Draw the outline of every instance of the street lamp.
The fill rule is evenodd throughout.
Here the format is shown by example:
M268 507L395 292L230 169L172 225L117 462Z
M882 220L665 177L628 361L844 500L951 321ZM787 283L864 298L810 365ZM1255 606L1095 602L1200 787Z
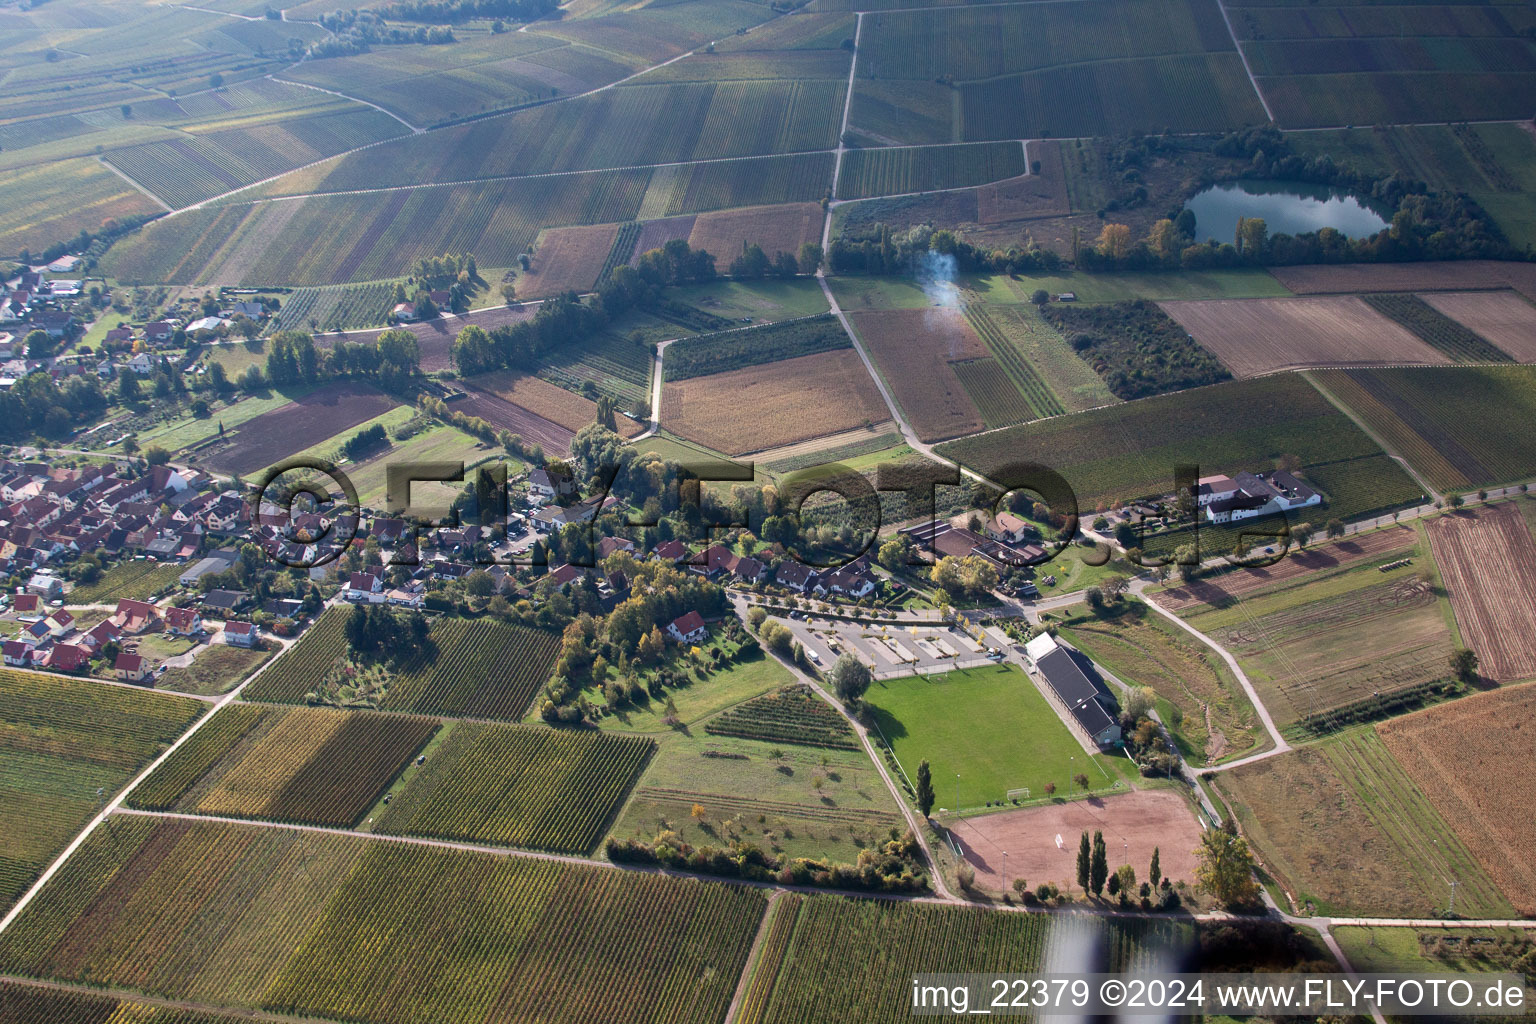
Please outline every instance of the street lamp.
M958 815L960 808L959 794L960 782L960 774L956 773L956 806L955 810Z

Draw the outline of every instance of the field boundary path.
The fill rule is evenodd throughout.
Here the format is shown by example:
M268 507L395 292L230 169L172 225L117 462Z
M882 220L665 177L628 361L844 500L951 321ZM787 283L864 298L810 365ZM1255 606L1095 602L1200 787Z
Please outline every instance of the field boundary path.
M734 1024L742 1001L759 966L758 959L763 944L774 922L777 905L783 894L783 890L775 890L770 896L745 962L742 969L735 992L724 1017L725 1024Z
M204 1013L222 1018L274 1022L278 1024L315 1024L316 1018L285 1015L262 1010L184 1000L175 1000L123 988L34 978L12 975L0 975L0 983L11 984L57 992L66 992L118 1000L122 1002L187 1012ZM117 1012L112 1016L121 1020Z
M1238 37L1223 0L1217 0L1217 4L1234 45L1252 87L1264 110L1269 122L1274 123L1276 119L1257 81L1246 54Z
M1310 371L1304 370L1300 373L1320 394L1345 415L1390 457L1402 467L1434 502L1442 501L1444 496L1435 490L1404 457L1397 452L1365 421L1344 403L1335 396Z

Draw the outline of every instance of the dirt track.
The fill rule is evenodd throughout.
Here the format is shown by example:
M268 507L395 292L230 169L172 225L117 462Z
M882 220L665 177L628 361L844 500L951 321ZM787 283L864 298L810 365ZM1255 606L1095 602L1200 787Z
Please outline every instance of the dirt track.
M1178 880L1193 881L1197 860L1193 851L1199 844L1202 830L1185 800L1173 791L1159 790L1072 801L967 819L959 824L954 833L969 864L975 869L979 889L1001 892L1015 878L1024 878L1031 887L1051 880L1063 889L1076 888L1076 860L1081 832L1103 831L1111 872L1127 862L1136 869L1138 881L1147 881L1152 850L1157 847L1163 875ZM1008 880L1003 879L1005 849Z

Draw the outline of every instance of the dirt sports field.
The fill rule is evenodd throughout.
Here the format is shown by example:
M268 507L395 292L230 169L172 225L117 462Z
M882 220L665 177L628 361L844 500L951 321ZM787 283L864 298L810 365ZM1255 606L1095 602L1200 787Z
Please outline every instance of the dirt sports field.
M1391 291L1427 291L1511 288L1536 301L1536 264L1515 262L1481 261L1378 264L1317 265L1272 268L1270 273L1287 289L1299 295Z
M1471 292L1423 294L1419 297L1440 312L1462 324L1521 362L1536 362L1536 306L1513 291L1503 290L1491 292Z
M662 400L661 423L666 430L732 456L773 448L888 421L889 412L855 351L842 349L665 384Z
M991 355L957 307L935 307L931 308L864 311L847 314L918 436L924 441L935 441L980 431L984 426L983 419L949 363Z
M732 260L742 253L743 243L759 245L770 258L782 251L796 256L802 243L819 241L823 212L818 203L795 203L706 213L697 215L688 238L691 248L705 250L715 256L718 271L724 273Z
M530 319L537 311L538 306L518 304L513 306L497 306L454 316L440 316L429 321L404 325L393 329L406 329L417 337L420 351L420 361L423 372L430 373L453 369L452 346L458 333L468 326L475 325L489 331L497 327ZM373 343L385 329L318 336L316 342L333 344L342 340L352 343Z
M202 460L210 467L222 473L248 475L344 432L393 408L398 401L366 385L352 382L341 382L322 387L289 404L251 419L225 434L222 446L206 450Z
M1444 364L1450 360L1397 324L1374 311L1357 297L1338 297L1164 302L1159 305L1202 345L1213 353L1239 378L1286 369L1317 366L1363 366L1389 364Z
M1235 570L1212 577L1174 586L1152 596L1158 605L1176 613L1208 605L1220 607L1230 604L1233 599L1265 587L1379 556L1385 562L1390 554L1411 546L1417 541L1412 527L1401 524L1343 540L1289 553L1276 565L1260 568Z
M1174 791L1156 790L1057 803L1039 807L965 819L954 831L966 860L975 869L979 888L997 892L1011 887L1012 879L1023 877L1031 887L1051 880L1063 889L1075 888L1077 851L1081 832L1103 831L1112 872L1127 862L1136 869L1138 882L1147 881L1152 851L1158 848L1161 873L1175 880L1195 881L1196 853L1202 830L1185 800ZM1003 850L1008 854L1004 879Z
M1395 756L1521 914L1536 915L1536 816L1531 811L1530 792L1533 753L1536 749L1536 685L1527 685L1479 694L1377 725L1377 731Z
M542 233L535 248L530 269L520 274L516 280L517 298L522 299L541 298L560 294L569 290L585 292L592 288L606 261L620 227L617 223L582 227L569 227L548 229Z
M1516 505L1503 502L1496 506L1454 513L1431 520L1427 525L1430 542L1466 645L1478 654L1481 674L1490 679L1501 682L1536 678L1536 545Z

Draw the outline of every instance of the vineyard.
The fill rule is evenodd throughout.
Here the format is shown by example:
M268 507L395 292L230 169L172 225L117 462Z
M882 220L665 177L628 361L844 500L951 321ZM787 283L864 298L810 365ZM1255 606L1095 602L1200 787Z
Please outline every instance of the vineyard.
M768 900L760 890L609 869L275 828L117 816L101 827L0 940L0 972L131 988L170 998L377 1024L432 1024L453 1020L517 1021L714 1022L723 1019ZM624 950L624 970L613 971L613 950Z
M205 705L189 699L36 674L0 670L0 907L7 907L31 884L49 862L126 783L202 713Z
M1374 442L1297 374L1278 374L1161 396L1041 422L1017 426L941 445L940 453L984 474L1010 462L1032 461L1051 466L1064 475L1075 490L1081 507L1092 508L1111 501L1165 493L1172 489L1175 465L1198 464L1202 473L1268 469L1281 454L1297 455L1304 468L1382 454ZM1418 492L1407 474L1387 471L1363 487L1346 478L1335 485L1327 498L1351 508L1389 507Z
M1143 950L1181 941L1187 926L1173 921L1114 921L1110 919L998 913L976 908L812 897L802 904L766 1008L757 1019L774 1024L803 1024L807 1021L905 1022L911 1018L911 977L918 972L1025 972L1044 969L1051 948L1103 948L1099 970L1125 970ZM847 955L852 948L864 951L858 956Z
M636 252L636 246L640 239L644 225L638 221L630 221L620 226L608 255L604 262L596 281L596 285L601 286L618 266L628 264Z
M1058 415L1066 411L1062 404L1050 387L999 326L985 305L978 303L967 303L964 307L965 316L1025 403L1028 411L1010 422ZM978 394L962 372L962 381L975 399Z
M667 348L664 364L664 380L679 381L807 355L848 348L852 345L837 320L831 314L678 340Z
M249 700L283 703L301 703L319 679L323 677L336 659L345 653L346 643L343 628L350 609L342 607L333 607L326 610L309 630L243 691L243 696Z
M236 1024L245 1017L166 1007L134 1001L122 1001L110 996L55 989L12 982L0 982L0 1020L8 1024L150 1024Z
M375 831L522 847L583 855L591 852L653 753L656 745L648 739L600 733L555 731L544 727L458 723L422 772L410 781L375 826Z
M1525 363L1536 362L1536 307L1514 291L1483 292L1427 294L1423 299L1439 315L1450 318L1461 330L1469 330L1491 343L1485 347L1499 354L1488 361L1504 361L1502 353L1508 353L1515 361Z
M566 344L546 356L535 372L541 378L568 389L577 391L589 380L601 391L618 399L622 410L631 410L648 401L652 356L650 348L612 332L603 332Z
M666 216L745 206L817 201L823 197L831 176L834 157L829 152L695 164L688 167L672 181L661 215ZM667 168L658 168L656 174L661 175Z
M402 124L383 112L359 106L342 112L196 135L113 150L109 162L174 208L189 206L334 154L407 133Z
M1526 426L1536 412L1536 368L1525 366L1462 367L1329 371L1316 374L1321 385L1343 401L1389 445L1418 469L1436 489L1450 490L1525 478L1536 472L1536 440Z
M952 363L951 368L974 403L987 428L996 428L1030 420L1036 418L1030 404L1014 385L995 359L987 358Z
M430 637L436 653L427 664L414 666L392 681L382 707L386 710L442 715L516 720L522 716L540 687L548 680L560 642L557 634L484 620L442 619L435 624Z
M222 710L169 758L162 766L131 793L127 801L130 807L143 810L164 811L173 807L181 796L227 754L238 741L274 712L255 705L232 704Z
M401 668L389 682L381 709L431 715L515 719L522 716L540 686L547 681L559 643L558 635L481 619L443 618L433 624L430 650ZM347 648L343 628L348 608L330 608L298 643L252 683L244 695L250 700L300 704Z
M931 441L980 431L986 425L953 368L960 361L986 357L988 350L957 308L945 308L865 310L847 314L920 440Z
M384 193L315 195L279 203L263 202L211 206L154 222L113 246L106 262L125 280L304 286L380 280L405 275L416 260L448 251L474 251L482 267L511 266L544 226L633 220L652 173L643 169L410 189Z
M763 1024L774 985L783 966L801 909L806 897L795 893L779 893L769 908L770 918L755 962L749 968L752 973L735 1018L736 1024Z
M1012 141L983 144L869 149L853 149L846 153L838 181L839 198L863 198L974 186L1024 174L1027 170L1021 145Z
M434 719L326 709L295 708L272 712L259 731L209 768L186 801L196 812L219 816L263 819L340 828L353 828L381 793L440 727Z
M298 289L284 299L280 310L270 321L267 334L285 330L316 331L340 331L384 325L394 303L395 283L391 281L379 281L364 284Z
M69 593L69 602L74 605L108 603L123 599L148 600L175 584L183 570L179 565L160 563L146 559L141 561L136 559L122 562L105 571L94 582L78 584Z
M859 750L859 744L848 723L841 714L814 694L808 686L796 684L746 702L708 721L704 729L709 734L848 750Z
M1408 293L1376 293L1361 297L1373 309L1401 325L1423 341L1456 362L1511 362L1512 358L1473 331L1451 319L1416 295Z

